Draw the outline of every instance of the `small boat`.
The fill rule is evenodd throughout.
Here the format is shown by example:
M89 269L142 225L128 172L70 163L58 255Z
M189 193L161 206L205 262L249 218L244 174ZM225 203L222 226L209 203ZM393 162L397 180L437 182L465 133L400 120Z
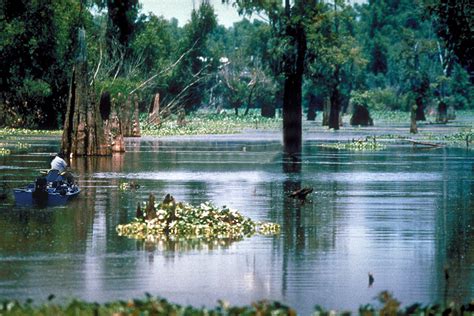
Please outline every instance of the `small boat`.
M16 204L24 206L33 206L33 205L41 207L65 205L70 200L76 197L80 192L79 187L75 184L66 181L62 175L61 176L57 170L50 170L46 176L38 177L34 183L31 183L24 187L13 189Z

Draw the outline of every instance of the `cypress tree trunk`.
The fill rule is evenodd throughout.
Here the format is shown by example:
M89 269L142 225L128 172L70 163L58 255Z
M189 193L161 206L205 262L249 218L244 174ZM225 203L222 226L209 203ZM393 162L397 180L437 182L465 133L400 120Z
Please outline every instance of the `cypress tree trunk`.
M283 109L283 139L285 151L289 153L296 153L301 151L302 141L302 128L301 105L301 87L302 75L294 74L290 74L285 79Z
M341 100L339 89L339 67L337 64L336 67L334 74L334 80L337 82L333 85L330 97L330 105L329 124L329 128L333 128L334 130L338 130L340 125L340 98Z
M425 121L426 119L424 111L423 97L422 96L418 96L416 99L416 106L417 104L416 111L416 120L419 121Z
M412 106L410 119L411 119L410 129L410 133L415 134L419 131L417 130L416 117L416 113L417 109L415 104L414 106Z
M445 102L444 101L440 101L438 105L438 111L436 121L439 123L447 123L448 119L447 110L447 106Z
M330 105L330 100L327 98L325 98L324 103L323 109L323 113L322 126L327 126L329 125L329 121Z
M90 94L89 89L87 71L87 63L85 33L85 29L81 28L78 31L78 44L79 48L75 64L73 70L72 79L69 94L68 103L61 144L62 151L71 156L100 155L111 155L111 150L110 145L108 144L105 136L99 103L95 101L96 97Z
M149 123L159 125L160 123L160 96L158 92L154 97L152 106L149 114L148 121Z
M284 148L287 153L300 153L302 144L302 88L304 68L304 61L306 53L306 35L303 26L301 24L294 26L289 25L286 32L290 37L296 50L290 50L286 59L285 70L285 78L283 102L283 140Z
M329 124L329 128L334 128L332 129L338 130L340 125L339 126L340 121L339 119L340 113L339 115L340 109L340 98L339 91L336 86L336 88L334 88L331 94L330 101L330 105Z
M131 136L134 137L140 137L141 135L140 125L139 118L139 102L138 97L135 93L134 98L134 108L132 124L132 131Z

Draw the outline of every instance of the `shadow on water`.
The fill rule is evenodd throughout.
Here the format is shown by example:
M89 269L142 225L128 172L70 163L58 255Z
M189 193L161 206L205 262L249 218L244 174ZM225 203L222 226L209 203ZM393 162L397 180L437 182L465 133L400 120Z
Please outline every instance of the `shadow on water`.
M285 251L283 255L282 270L282 289L283 295L286 295L288 286L289 268L289 261L291 257L299 255L304 248L304 231L301 224L301 206L302 202L298 200L290 198L290 193L301 189L301 171L302 167L301 154L293 154L283 153L282 168L285 178L283 185L283 190L282 194L283 198L283 221L281 225L281 229L284 234L284 249L294 249L294 253Z

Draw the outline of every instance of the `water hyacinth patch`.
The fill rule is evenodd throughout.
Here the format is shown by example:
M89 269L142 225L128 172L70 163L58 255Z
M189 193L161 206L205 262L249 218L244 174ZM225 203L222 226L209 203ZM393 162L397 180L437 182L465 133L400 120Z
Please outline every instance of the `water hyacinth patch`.
M31 144L22 142L18 142L15 144L15 148L18 150L27 150L31 148Z
M281 118L267 118L260 115L257 110L253 109L246 115L237 115L229 113L225 111L219 114L206 111L200 111L191 113L187 115L185 124L178 124L176 115L172 115L163 120L160 124L149 124L146 117L142 115L140 124L143 135L160 136L189 135L233 134L241 132L246 129L277 129L281 128Z
M273 223L265 223L252 221L251 219L242 215L237 211L225 207L219 208L208 202L195 206L182 202L176 202L172 196L168 194L161 203L156 203L154 195L150 194L149 200L143 204L143 209L139 204L136 213L136 218L129 223L117 226L116 230L119 235L141 240L151 241L170 240L188 240L197 239L209 241L225 239L230 240L239 240L256 234L269 235L278 234L280 229L280 225Z
M123 182L118 185L120 191L132 191L136 190L140 188L140 185L134 181L129 181L131 182Z
M377 141L375 137L368 137L364 139L353 140L349 142L343 143L338 142L334 144L323 144L322 147L335 149L340 150L363 151L371 151L382 150L386 148L386 146Z
M62 134L62 130L35 130L31 129L15 128L10 128L6 127L4 128L0 128L0 137L17 136L47 136L45 135L54 136L59 136Z
M24 303L14 300L0 300L0 315L8 316L39 315L37 316L80 315L174 315L207 316L269 315L281 315L294 316L298 315L296 309L276 301L268 300L260 300L249 305L235 306L226 301L218 300L218 305L214 307L196 307L177 304L160 297L154 297L146 292L146 298L142 299L117 300L100 304L75 299L66 304L53 303L54 295L50 295L47 303L36 305L30 300ZM420 315L440 316L449 315L460 315L470 316L474 314L474 301L464 304L456 304L452 303L448 305L432 304L425 306L418 303L402 308L397 300L391 296L387 297L388 292L385 291L379 294L380 306L376 307L370 304L362 305L354 315L366 316L385 315L395 315L399 316ZM327 310L319 305L315 305L312 316L349 316L353 314L349 311Z
M0 156L4 156L9 155L11 154L11 150L6 148L1 147L0 150Z

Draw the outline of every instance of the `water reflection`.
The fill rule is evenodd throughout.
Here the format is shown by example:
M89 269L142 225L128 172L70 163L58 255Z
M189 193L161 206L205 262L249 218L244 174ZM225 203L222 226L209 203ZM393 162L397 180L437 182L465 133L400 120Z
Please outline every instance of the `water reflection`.
M301 155L284 155L278 141L208 140L176 142L146 139L127 141L127 152L112 157L78 158L70 161L83 191L79 198L66 206L42 210L15 207L10 195L0 206L0 297L45 300L49 292L65 299L73 297L96 301L142 297L146 291L182 304L215 306L217 299L227 299L233 304L246 304L262 298L276 299L295 307L304 315L309 314L315 303L330 308L357 309L360 304L370 303L381 290L390 290L403 304L451 301L464 302L474 297L473 253L474 233L474 176L472 152L456 149L414 150L410 147L393 147L381 152L353 152L324 149L312 142L306 142ZM236 242L227 241L221 244L184 243L180 241L149 243L117 236L115 226L129 222L134 216L136 204L145 201L151 192L159 198L170 192L176 199L195 204L211 200L218 206L226 205L253 219L281 223L280 237L257 236ZM31 181L39 170L49 164L49 152L55 151L57 140L37 139L30 153L14 153L9 157L1 157L0 184L12 187ZM287 194L304 187L315 188L305 201L291 198ZM119 183L136 180L140 188L134 191L120 191ZM368 271L373 274L376 281L368 288ZM449 279L445 278L444 267L448 268Z

